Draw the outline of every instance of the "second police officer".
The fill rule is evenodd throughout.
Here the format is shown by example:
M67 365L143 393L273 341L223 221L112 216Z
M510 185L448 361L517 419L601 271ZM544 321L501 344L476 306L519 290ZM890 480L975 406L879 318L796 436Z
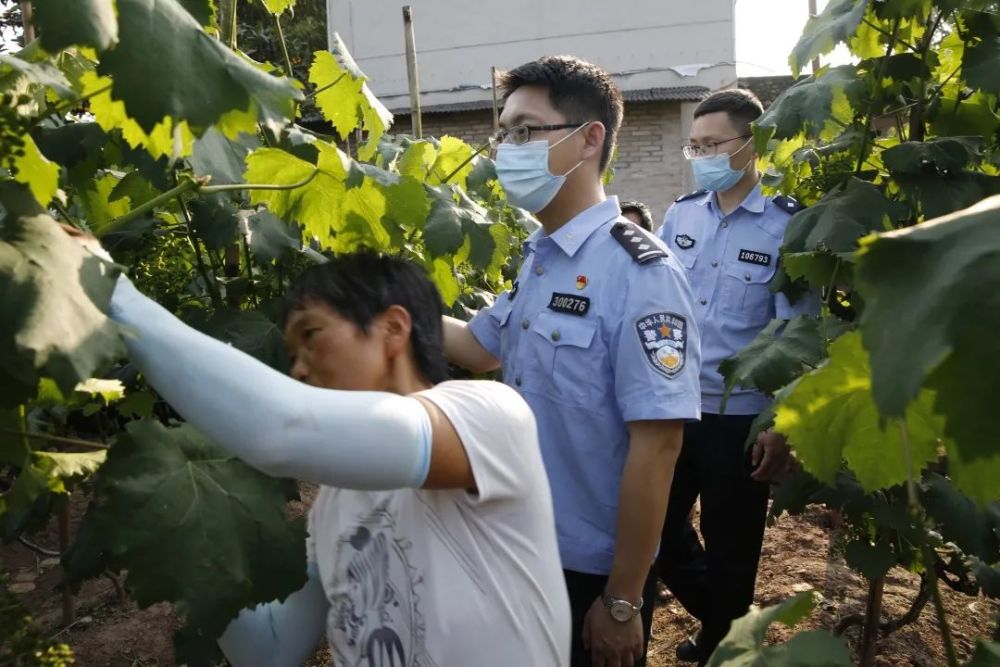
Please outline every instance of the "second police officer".
M750 126L764 111L758 99L749 91L734 89L713 93L695 108L689 144L683 148L699 190L681 197L670 208L658 233L686 269L695 301L695 317L701 334L703 362L701 369L702 421L685 426L684 443L675 471L659 559L661 577L683 606L702 623L700 635L677 647L678 658L704 664L735 619L746 613L752 601L765 524L770 480L788 465L788 447L783 437L769 430L759 436L749 452L743 447L755 416L768 406L770 398L755 390L735 388L722 411L724 382L718 368L722 361L744 349L773 318L788 320L800 314L818 312L818 301L813 293L792 304L782 293L772 293L769 285L778 268L779 254L789 217L803 207L795 200L782 196L772 197L762 194ZM689 512L700 495L702 547L689 524Z

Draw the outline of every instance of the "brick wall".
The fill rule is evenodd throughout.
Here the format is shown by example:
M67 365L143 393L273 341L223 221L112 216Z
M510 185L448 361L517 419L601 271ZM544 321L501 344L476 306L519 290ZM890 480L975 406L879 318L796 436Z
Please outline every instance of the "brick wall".
M633 102L626 104L623 124L619 135L618 152L614 179L607 191L624 199L635 199L646 203L652 211L655 224L659 224L668 206L678 196L691 189L687 165L679 150L687 136L687 124L681 121L685 113L690 116L689 106L673 102ZM477 147L485 142L492 130L492 111L479 111L426 114L423 119L423 130L426 135L435 136L447 135L457 136ZM410 116L398 115L392 131L406 133L411 131Z

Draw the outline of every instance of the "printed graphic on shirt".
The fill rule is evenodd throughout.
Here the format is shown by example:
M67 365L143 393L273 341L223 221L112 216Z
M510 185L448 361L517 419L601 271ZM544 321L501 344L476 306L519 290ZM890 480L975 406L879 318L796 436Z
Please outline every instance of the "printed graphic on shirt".
M740 249L738 259L742 262L763 266L769 266L771 263L771 255L767 253L763 253L746 249Z
M557 312L578 316L584 316L589 311L590 305L590 300L588 297L578 296L572 294L558 293L553 292L548 308Z
M689 249L695 246L696 240L686 234L680 234L675 236L675 242L678 247L682 249Z
M416 667L422 663L416 657L426 654L422 647L425 635L424 621L418 607L419 598L415 589L419 577L407 559L408 543L394 538L395 519L386 508L380 508L361 518L352 533L339 541L337 562L343 571L338 572L338 591L331 601L331 621L335 634L332 650L335 667L373 667L387 665L395 667Z
M686 355L687 328L685 318L670 312L661 312L647 315L636 321L636 329L646 357L655 370L669 378L673 378L678 375L685 365Z

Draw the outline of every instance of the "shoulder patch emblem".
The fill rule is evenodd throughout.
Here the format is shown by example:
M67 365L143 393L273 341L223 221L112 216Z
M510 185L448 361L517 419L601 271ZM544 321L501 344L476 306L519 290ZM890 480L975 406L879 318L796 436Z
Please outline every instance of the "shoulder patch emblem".
M669 256L667 252L657 244L657 240L655 236L631 222L618 222L611 227L611 235L626 249L636 262L644 264L657 258Z
M675 236L675 242L678 247L685 250L694 247L696 240L686 234L680 234Z
M686 356L687 330L686 318L671 312L661 312L650 314L640 318L635 325L644 356L655 370L670 379L676 377L685 366Z
M782 195L778 195L771 200L777 207L793 215L799 211L803 210L806 206L794 198Z
M674 200L676 204L677 203L690 199L694 198L707 193L707 190L700 189L680 196Z

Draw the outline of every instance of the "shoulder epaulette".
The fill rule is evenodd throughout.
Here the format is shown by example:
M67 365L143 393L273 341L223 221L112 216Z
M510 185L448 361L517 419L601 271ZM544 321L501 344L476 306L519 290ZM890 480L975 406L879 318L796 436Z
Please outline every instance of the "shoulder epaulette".
M778 195L773 198L773 203L779 208L793 215L799 211L803 210L806 206L794 198L782 195Z
M620 221L611 226L611 234L628 252L636 262L643 264L661 257L667 257L668 253L657 244L655 236L632 222Z
M680 196L674 200L676 204L677 203L703 195L707 193L707 190L701 189L694 191Z

